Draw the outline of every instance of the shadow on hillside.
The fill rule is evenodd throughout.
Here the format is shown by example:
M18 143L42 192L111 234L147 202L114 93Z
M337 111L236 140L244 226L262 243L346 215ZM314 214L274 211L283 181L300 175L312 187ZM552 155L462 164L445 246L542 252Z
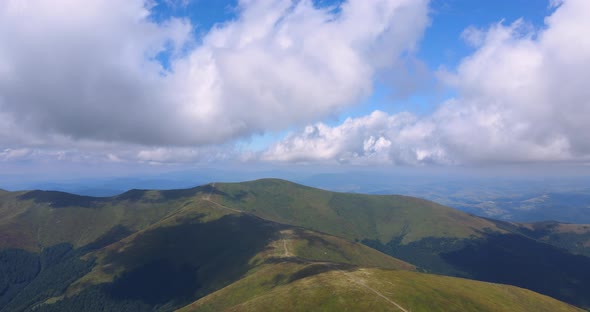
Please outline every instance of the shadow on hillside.
M400 259L417 265L423 270L428 272L470 278L485 281L514 285L532 290L581 307L590 307L590 258L583 256L571 254L565 250L517 234L501 234L487 233L483 238L464 239L428 237L405 245L400 244L396 239L384 244L374 240L363 240L364 244Z
M574 255L564 250L514 234L492 234L483 239L470 241L466 246L458 250L442 254L442 258L454 266L466 272L475 279L519 286L583 307L590 307L590 258L578 255Z
M179 300L183 301L196 299L195 294L202 295L238 279L250 269L249 260L264 249L271 240L277 235L276 228L269 223L246 215L239 216L225 216L217 220L205 223L186 223L176 226L159 228L142 234L123 253L113 253L106 258L106 262L118 267L133 268L114 281L110 293L114 299L137 299L150 304L162 304L172 300Z
M150 202L157 202L159 203L174 200L191 197L195 196L200 193L207 193L211 192L211 185L205 185L197 187L185 189L167 190L163 190L157 191L160 196L158 199L146 199L146 194L150 190L133 189L114 197L114 199L119 200L125 200L135 202L144 200Z
M174 200L193 197L199 194L206 195L218 195L231 200L240 200L248 194L242 191L235 195L228 194L218 189L211 184L210 184L200 186L186 189L164 190L158 191L160 195L158 199L146 199L146 194L150 190L133 189L114 197L117 200L140 201L144 200L144 201L161 203Z
M346 271L350 272L356 270L357 266L352 265L348 264L338 263L315 263L317 264L312 264L296 272L289 277L288 283L289 283L308 277L328 272L335 271Z
M37 303L42 302L49 298L61 295L71 283L89 272L93 264L93 260L85 261L80 259L81 253L68 243L62 243L43 249L39 254L16 249L8 249L0 250L0 311L28 311Z
M120 225L116 225L92 242L80 248L81 252L85 253L88 252L100 249L118 241L132 234L134 232L124 226Z
M37 203L45 203L50 205L55 208L59 208L75 206L85 208L96 208L98 204L108 201L110 198L102 197L83 196L57 191L48 191L34 190L36 191L31 191L19 196L18 199L25 200L33 200Z
M105 257L104 264L112 268L126 268L125 272L117 277L112 283L92 287L75 296L44 307L38 311L92 311L102 311L107 307L112 310L121 311L155 310L169 311L192 302L241 278L251 267L249 260L265 249L269 242L278 237L278 227L272 223L246 215L229 215L213 221L203 223L195 222L166 227L161 227L141 234L122 252L113 252Z

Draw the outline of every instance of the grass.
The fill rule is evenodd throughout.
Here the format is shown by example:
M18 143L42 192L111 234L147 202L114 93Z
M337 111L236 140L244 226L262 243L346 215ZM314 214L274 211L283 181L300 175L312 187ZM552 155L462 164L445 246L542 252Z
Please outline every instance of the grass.
M478 236L485 231L502 231L492 222L451 209L426 200L404 196L390 195L385 196L329 192L300 185L286 181L273 179L265 179L250 182L238 183L216 183L215 188L219 191L212 198L230 207L236 208L275 221L300 226L324 232L351 240L371 239L387 242L396 237L401 237L404 244L419 240L425 237L449 237L466 238L472 236Z
M133 231L139 231L182 209L188 205L194 206L201 189L196 188L187 190L171 191L131 191L118 196L106 198L97 198L81 196L58 192L48 192L42 191L6 193L0 193L0 248L20 248L35 252L47 247L62 243L70 243L77 247L81 247L94 241L118 225Z
M166 218L105 247L88 254L85 258L96 258L96 265L90 273L76 281L67 289L66 297L72 298L92 287L102 284L113 285L115 292L124 294L114 300L159 300L152 304L178 305L188 298L199 298L241 279L246 273L266 269L275 264L285 262L289 265L301 268L310 263L331 269L333 265L376 267L413 270L413 266L363 245L325 234L272 222L249 215L236 213L218 206L206 200L195 200ZM173 295L140 297L146 293L163 293L157 289L167 282L165 271L175 276L194 276L187 280L182 290L191 292L176 292L178 296ZM317 274L315 266L311 271L305 271L299 274ZM282 280L280 276L275 278L276 284ZM124 289L140 289L129 293ZM55 297L49 303L59 300Z
M308 260L350 264L355 265L361 265L367 267L377 267L393 269L415 270L414 266L410 264L394 258L359 243L350 242L340 238L307 230L296 228L286 235L288 239L289 248L293 250L295 255Z
M178 311L184 312L193 311L373 311L400 311L395 305L378 295L378 293L409 311L550 311L581 311L579 309L556 300L524 289L510 286L407 271L362 268L362 269L343 270L335 269L289 282L289 277L305 269L306 265L287 263L268 265L253 272L237 282L195 302Z
M12 247L37 252L60 243L68 243L88 253L82 259L97 259L91 271L70 285L64 295L57 295L47 302L58 304L83 294L95 298L86 290L93 288L103 299L139 301L162 307L180 306L201 298L185 309L209 311L230 310L274 310L290 306L293 311L320 308L327 311L365 310L392 310L392 305L355 281L359 280L413 311L487 311L508 310L561 311L573 311L571 307L544 296L517 288L432 275L412 273L414 266L358 243L364 241L382 242L399 252L403 246L415 250L414 245L423 246L426 251L436 253L436 241L483 239L487 234L514 232L518 225L509 226L473 216L424 200L402 196L381 196L327 192L274 178L242 183L217 183L184 190L160 191L134 190L115 197L93 198L55 192L0 192L0 248ZM585 227L559 226L554 231L545 233L554 242L564 242L550 235L588 235ZM174 284L174 280L184 281L183 287L165 292L160 291L161 284ZM538 235L540 229L531 226L528 233ZM543 240L545 236L532 238Z

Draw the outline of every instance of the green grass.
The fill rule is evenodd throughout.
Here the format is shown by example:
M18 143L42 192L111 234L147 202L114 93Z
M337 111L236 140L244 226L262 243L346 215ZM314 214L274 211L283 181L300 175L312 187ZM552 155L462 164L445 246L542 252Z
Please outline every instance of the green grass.
M411 197L392 195L372 195L339 193L320 190L277 179L265 179L250 182L238 183L216 183L215 188L220 192L211 197L225 205L275 221L309 228L352 240L372 239L387 242L399 236L405 244L427 237L449 237L466 238L472 236L478 236L484 231L501 231L495 224L484 219L469 215L433 202Z
M299 257L310 260L349 264L367 267L375 267L395 269L415 270L414 266L359 243L355 243L333 236L307 230L296 228L287 237L287 244L294 254Z
M335 269L291 281L292 277L311 265L281 263L262 267L237 282L179 310L183 312L194 311L383 311L400 311L397 307L371 290L361 285L365 285L409 311L546 311L550 312L565 311L582 311L574 307L551 298L520 288L509 286L413 272L377 269L355 269L345 270Z
M116 226L124 227L132 232L141 230L179 211L187 206L194 206L201 189L196 188L187 190L171 191L131 191L118 196L107 198L94 198L56 192L19 192L0 194L0 248L19 248L31 251L39 251L44 248L62 243L70 243L76 247L81 247L96 240Z
M224 205L242 210L273 221L304 227L352 240L375 239L385 242L402 235L404 244L425 237L465 237L476 235L485 228L494 228L492 223L428 201L402 196L375 196L327 192L281 180L268 179L250 182L231 184L215 184L215 189L207 185L198 188L168 191L153 191L133 190L118 196L106 198L95 198L56 192L0 192L0 248L10 247L38 251L45 247L61 243L72 243L76 248L91 243L118 225L132 232L144 229L188 205L207 205L198 199L211 194L212 199Z
M101 285L113 285L120 293L123 289L136 288L144 289L140 293L156 292L167 272L181 276L194 276L194 280L188 279L185 289L190 289L188 293L179 293L178 298L172 295L164 296L157 304L177 305L187 298L199 298L239 280L248 272L262 270L270 265L283 262L301 267L311 263L321 266L368 267L414 270L414 266L384 254L359 243L351 242L341 238L300 228L275 223L248 215L235 213L205 200L197 200L169 217L110 245L88 254L85 258L96 258L96 265L92 271L75 282L67 289L66 296L70 298L85 294L86 290ZM124 300L149 300L152 296L143 298L130 292ZM60 302L57 298L51 298L47 303Z
M266 179L243 183L217 183L184 190L160 191L134 190L115 197L95 198L56 192L0 192L0 249L9 247L38 252L65 242L86 253L84 260L96 259L92 270L67 287L65 294L57 294L46 302L62 307L75 298L96 298L118 301L108 293L111 286L125 300L165 307L178 307L202 297L191 308L207 311L232 310L274 310L286 307L303 311L317 308L328 311L391 310L391 304L351 280L354 276L412 311L503 311L514 305L513 311L549 311L548 307L569 311L571 307L544 296L517 288L439 276L395 271L390 269L413 271L416 267L358 243L371 241L388 253L401 252L404 246L414 252L418 246L437 257L439 252L449 252L438 241L485 241L487 233L539 234L539 228L525 232L526 225L509 226L473 216L425 200L402 196L382 196L329 192L275 179ZM585 227L562 227L532 239L565 244L556 235L588 235ZM158 291L159 283L171 278L187 285L169 293Z

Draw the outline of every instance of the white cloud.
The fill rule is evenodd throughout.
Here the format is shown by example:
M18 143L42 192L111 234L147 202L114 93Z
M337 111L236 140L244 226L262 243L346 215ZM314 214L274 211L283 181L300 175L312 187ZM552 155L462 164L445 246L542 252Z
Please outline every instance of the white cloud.
M0 152L0 160L7 161L15 161L23 160L29 157L32 153L33 152L29 149L25 148L17 149L12 149L8 148L1 151Z
M520 20L509 25L497 24L486 30L469 29L462 36L477 48L473 54L465 57L454 72L440 71L440 79L457 91L458 96L441 104L433 114L422 118L409 118L407 113L388 116L382 113L374 113L369 116L347 120L340 126L330 127L320 124L288 137L270 148L265 155L266 159L289 161L328 160L372 162L372 156L362 148L364 142L373 142L381 137L386 143L379 151L381 161L393 163L493 163L516 162L582 162L590 160L590 118L590 90L587 79L590 68L590 37L586 34L590 26L590 1L571 0L562 2L554 13L546 19L546 28L537 30Z
M367 116L356 118L349 118L340 125L335 127L330 127L322 123L306 127L302 133L292 134L280 142L273 145L261 155L262 159L271 161L306 162L335 162L357 164L415 164L437 162L446 162L444 151L439 148L433 137L433 129L428 123L418 122L416 117L409 113L390 115L378 110Z
M9 0L0 2L0 116L0 145L75 145L82 141L113 142L159 146L190 146L222 143L261 132L278 130L319 120L355 103L372 92L373 81L378 72L398 65L400 55L413 49L428 23L426 0L351 0L343 4L339 13L316 7L308 0L299 1L281 0L240 1L237 19L218 25L203 36L201 44L194 43L191 22L181 19L170 19L158 24L150 19L150 0L86 0ZM172 54L170 70L163 68L156 58L163 52Z
M236 152L230 147L222 146L220 147L186 148L167 148L159 147L155 148L141 149L134 154L127 155L129 161L136 161L153 164L171 164L194 163L201 163L220 162L233 159L237 157Z
M473 26L471 26L467 28L462 32L461 37L467 44L473 47L480 47L483 43L485 35L485 32Z
M567 161L587 159L590 154L590 143L586 134L590 132L590 92L585 81L590 68L590 39L585 33L590 27L590 1L571 0L563 3L546 21L547 29L534 31L519 20L508 26L497 24L487 31L481 47L472 55L463 60L455 72L442 77L459 91L460 97L444 105L436 114L444 145L458 157L473 161Z

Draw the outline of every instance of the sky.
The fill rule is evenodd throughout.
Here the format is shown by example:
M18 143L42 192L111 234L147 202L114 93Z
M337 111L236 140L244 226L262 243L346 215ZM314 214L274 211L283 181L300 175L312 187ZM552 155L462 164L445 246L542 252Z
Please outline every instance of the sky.
M448 172L504 166L559 171L590 173L590 90L587 79L590 68L590 0L508 0L486 1L456 0L236 0L224 1L202 0L0 0L0 187L14 180L62 177L112 176L218 167L240 170L278 168L309 170L317 168L369 168L373 170L444 170Z

